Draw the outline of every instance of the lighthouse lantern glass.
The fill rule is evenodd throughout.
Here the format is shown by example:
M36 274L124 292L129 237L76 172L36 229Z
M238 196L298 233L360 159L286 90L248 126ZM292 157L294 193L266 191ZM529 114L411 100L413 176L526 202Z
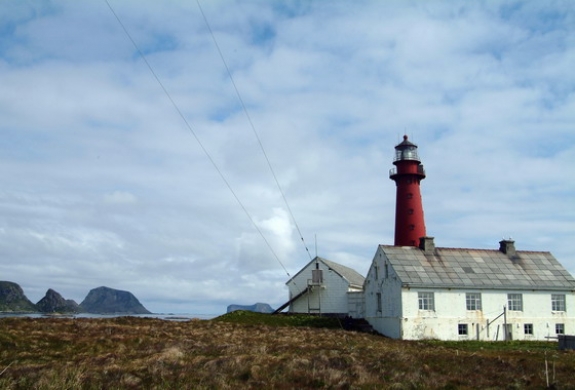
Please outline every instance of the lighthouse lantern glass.
M415 146L408 146L401 149L396 150L396 160L416 160L420 159L418 157L417 150Z

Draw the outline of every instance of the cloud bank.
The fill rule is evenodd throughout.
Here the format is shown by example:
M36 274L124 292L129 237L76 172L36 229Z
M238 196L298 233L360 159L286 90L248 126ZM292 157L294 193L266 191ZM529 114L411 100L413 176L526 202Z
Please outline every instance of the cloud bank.
M388 177L395 146L406 133L418 146L428 177L421 183L427 231L443 247L497 248L501 237L513 237L519 250L549 250L574 274L575 260L570 246L575 228L575 73L575 7L569 2L381 2L217 1L197 2L112 1L102 1L37 3L8 0L0 5L0 191L0 279L18 282L31 300L38 301L49 287L80 302L90 289L102 285L132 291L151 312L223 313L228 304L264 301L276 307L288 298L284 283L316 254L366 273L377 245L393 243L395 185ZM152 73L130 39L134 41L152 69Z

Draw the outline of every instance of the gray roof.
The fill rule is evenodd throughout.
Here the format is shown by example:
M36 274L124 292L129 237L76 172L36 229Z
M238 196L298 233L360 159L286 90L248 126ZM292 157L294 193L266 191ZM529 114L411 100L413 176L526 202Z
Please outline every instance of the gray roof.
M516 256L510 257L498 250L467 249L457 248L435 248L433 254L426 254L424 250L414 247L407 247L380 245L380 249L385 253L392 267L403 284L412 287L432 287L494 289L528 289L575 290L575 279L553 256L550 252L516 251Z
M360 274L356 271L351 268L320 257L316 257L307 264L295 275L285 283L288 284L300 273L311 264L316 262L316 260L321 262L338 274L343 278L349 282L350 286L357 288L363 288L365 277Z
M363 284L366 278L360 274L356 271L351 268L342 265L322 258L318 258L330 268L340 275L349 282L351 286L358 288L363 288Z

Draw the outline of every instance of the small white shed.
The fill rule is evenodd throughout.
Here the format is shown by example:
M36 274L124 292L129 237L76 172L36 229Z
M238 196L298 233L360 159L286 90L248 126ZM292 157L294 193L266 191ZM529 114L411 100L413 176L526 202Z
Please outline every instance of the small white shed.
M289 301L278 310L289 306L289 313L330 314L344 316L350 315L350 308L363 308L362 297L363 285L365 278L353 269L320 257L315 257L294 276L285 283L289 289Z

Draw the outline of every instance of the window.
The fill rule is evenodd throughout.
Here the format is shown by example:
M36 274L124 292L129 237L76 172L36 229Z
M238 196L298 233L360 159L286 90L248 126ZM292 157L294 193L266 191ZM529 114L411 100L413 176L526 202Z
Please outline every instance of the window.
M377 308L378 312L381 312L382 310L382 300L381 293L377 293Z
M508 294L508 309L511 311L523 311L523 309L522 294Z
M383 277L388 278L389 276L389 268L387 263L384 264L385 276Z
M408 215L412 215L414 214L414 210L415 209L411 208L409 209L408 210Z
M435 310L434 305L434 293L430 292L419 292L418 295L419 306L419 310L428 310L432 311Z
M379 278L378 272L378 268L376 265L374 268L375 278L375 280L378 280Z
M323 270L319 269L314 269L316 270L312 270L312 283L315 284L322 284L323 282Z
M565 295L563 294L552 294L551 300L552 306L552 311L566 311L565 299Z
M467 310L482 310L481 298L481 294L479 293L466 293L466 306Z
M533 335L533 324L524 324L524 334L529 335Z
M564 324L562 323L556 323L555 326L555 333L558 334L565 334Z
M458 324L458 334L461 335L468 335L468 324Z
M408 198L406 199L412 199L413 197L413 193L407 193L406 197Z

